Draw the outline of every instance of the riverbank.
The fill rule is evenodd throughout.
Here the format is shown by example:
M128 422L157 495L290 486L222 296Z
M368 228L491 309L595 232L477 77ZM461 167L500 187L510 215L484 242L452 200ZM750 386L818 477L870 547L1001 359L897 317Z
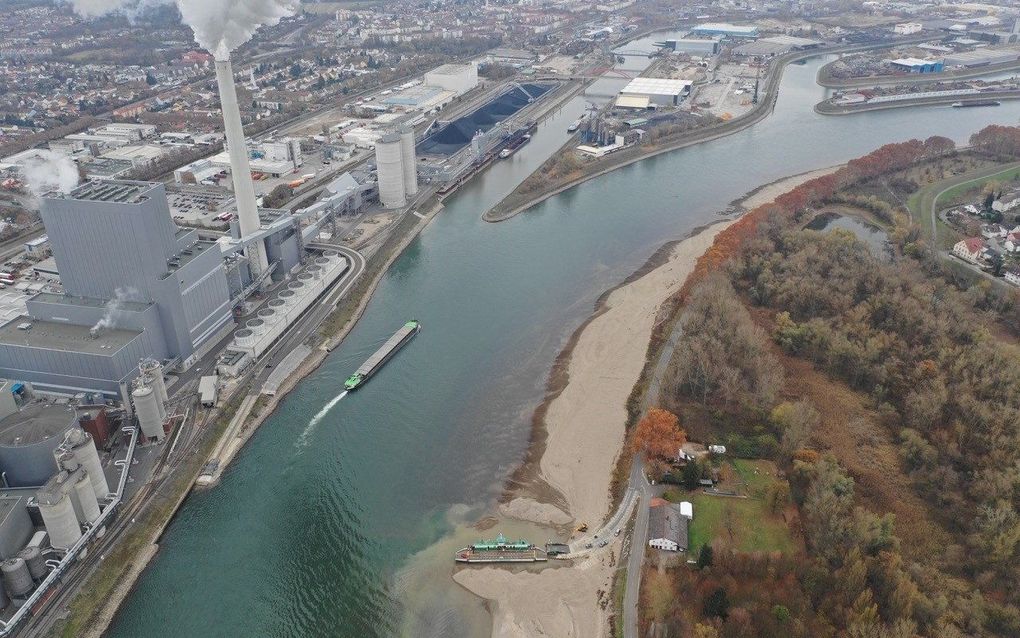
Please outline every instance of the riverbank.
M608 517L611 505L610 482L626 437L627 399L644 366L647 348L663 302L678 292L700 256L731 221L715 223L652 257L642 276L632 277L599 300L592 318L577 331L560 358L562 371L550 377L551 394L539 409L542 452L525 471L533 475L501 509L502 513L542 524L562 525L570 521L587 522L593 528ZM491 603L494 636L528 637L537 635L593 637L607 634L609 623L609 594L613 572L619 557L619 538L610 547L575 561L571 567L519 573L493 568L459 570L453 580Z
M814 107L815 112L822 115L838 116L855 114L864 112L922 106L947 105L959 102L964 103L1020 99L1020 90L1013 90L961 96L937 96L910 98L889 102L849 104L837 105L828 100L817 103Z

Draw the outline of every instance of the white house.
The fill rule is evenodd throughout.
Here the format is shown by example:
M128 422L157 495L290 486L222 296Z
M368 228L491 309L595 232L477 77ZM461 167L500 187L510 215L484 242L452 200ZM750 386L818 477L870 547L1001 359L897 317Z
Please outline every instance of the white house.
M977 237L962 240L955 244L952 251L957 257L976 264L980 263L980 257L984 248L984 243L982 239Z
M923 25L919 23L912 23L899 23L894 26L894 33L898 35L910 35L920 33L923 29Z
M1020 205L1020 196L1010 200L1002 199L994 201L991 206L992 210L1002 213L1012 210Z

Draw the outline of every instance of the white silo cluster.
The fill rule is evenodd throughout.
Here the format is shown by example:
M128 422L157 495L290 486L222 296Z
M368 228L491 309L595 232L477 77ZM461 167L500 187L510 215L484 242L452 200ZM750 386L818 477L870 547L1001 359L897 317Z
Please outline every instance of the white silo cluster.
M417 171L413 129L404 129L397 133L389 133L381 137L376 144L376 160L380 202L387 208L399 208L406 205L408 196L412 196L417 193Z
M154 359L149 358L141 361L139 365L141 383L148 386L152 387L159 399L165 404L168 399L168 395L163 374L163 369L162 364Z
M63 441L54 452L58 467L71 472L81 467L85 468L89 481L89 485L98 501L102 502L107 498L110 492L106 476L94 441L91 434L81 429L72 429L65 434Z
M253 361L269 348L304 311L339 277L349 269L349 262L345 257L334 251L326 251L321 256L314 259L303 271L290 281L284 289L252 318L246 321L244 327L235 332L233 341L229 349L247 353Z
M69 550L82 536L82 525L91 524L99 517L100 509L86 469L82 466L73 471L62 470L50 479L38 492L36 497L46 530L49 534L52 546L57 549Z

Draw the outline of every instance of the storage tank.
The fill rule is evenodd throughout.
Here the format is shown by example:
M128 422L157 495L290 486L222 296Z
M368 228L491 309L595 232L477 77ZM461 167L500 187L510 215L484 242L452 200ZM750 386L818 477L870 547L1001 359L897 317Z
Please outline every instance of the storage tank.
M66 550L73 546L82 535L70 492L74 488L68 484L68 474L60 473L49 480L37 494L37 499L41 515L50 538L51 546L58 549Z
M59 465L61 454L70 453L77 464L86 469L96 500L106 499L110 491L104 470L94 441L90 434L80 429L75 429L66 433L63 441L55 453ZM75 467L67 467L69 471Z
M53 452L62 441L64 433L71 429L78 429L76 411L71 406L50 404L30 404L18 412L0 420L0 468L6 475L10 487L27 487L43 485L57 470Z
M165 403L168 399L168 394L166 388L163 372L163 367L159 362L153 359L144 359L139 365L140 371L146 380L146 384L153 388L161 402Z
M410 196L414 195L418 192L417 179L417 163L413 128L406 127L400 130L401 160L403 172L405 196Z
M98 519L100 515L100 507L92 484L90 480L90 473L84 468L80 468L80 473L74 480L74 491L80 507L79 516L79 524L92 523Z
M380 201L386 208L399 208L405 206L406 200L400 136L394 133L383 135L376 144L376 162Z
M152 388L143 385L136 387L132 394L136 412L142 432L147 438L159 441L164 438L163 419L160 413L158 398Z
M46 565L46 561L42 554L41 549L35 546L27 546L19 552L18 557L22 559L27 566L31 576L37 582L45 578L49 570Z
M0 572L2 572L4 585L5 590L13 597L25 597L34 587L34 582L25 561L19 557L15 557L4 560L0 567Z

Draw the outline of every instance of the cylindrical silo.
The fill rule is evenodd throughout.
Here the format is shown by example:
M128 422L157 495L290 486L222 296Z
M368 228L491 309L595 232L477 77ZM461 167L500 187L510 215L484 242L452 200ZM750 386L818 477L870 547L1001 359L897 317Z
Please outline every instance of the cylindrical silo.
M413 128L406 127L400 130L401 156L405 195L410 196L414 195L418 192L417 179L417 163Z
M93 486L91 482L89 472L84 468L80 468L78 477L75 480L73 487L80 506L80 523L91 523L98 519L100 515L100 509Z
M157 361L153 359L144 359L139 366L142 373L146 378L146 384L152 387L160 401L165 403L168 399L168 395L163 374L163 369L161 364Z
M60 463L59 455L64 451L71 453L76 464L84 467L87 471L96 499L101 500L106 498L110 491L104 470L94 441L90 434L81 429L74 429L65 434L64 440L57 450L58 464L64 465ZM68 470L76 469L65 465Z
M142 432L148 439L159 440L164 439L163 420L160 414L158 400L153 389L146 386L139 386L132 393L136 412Z
M19 557L5 559L0 566L0 572L2 572L5 589L12 597L22 597L29 593L34 587L34 582L25 561Z
M25 561L31 576L37 582L42 580L47 575L48 571L45 560L39 547L33 546L27 546L19 552L18 557Z
M383 135L376 145L376 162L380 201L386 208L400 208L406 204L406 197L400 136L394 133Z
M78 429L76 411L68 405L43 404L32 404L0 421L0 468L6 475L10 487L32 487L44 484L57 470L53 452L63 439L64 433L71 429Z
M62 472L52 478L38 491L36 496L45 528L49 535L52 548L68 550L82 535L78 520L72 500L71 493L73 487L67 479L68 475Z

